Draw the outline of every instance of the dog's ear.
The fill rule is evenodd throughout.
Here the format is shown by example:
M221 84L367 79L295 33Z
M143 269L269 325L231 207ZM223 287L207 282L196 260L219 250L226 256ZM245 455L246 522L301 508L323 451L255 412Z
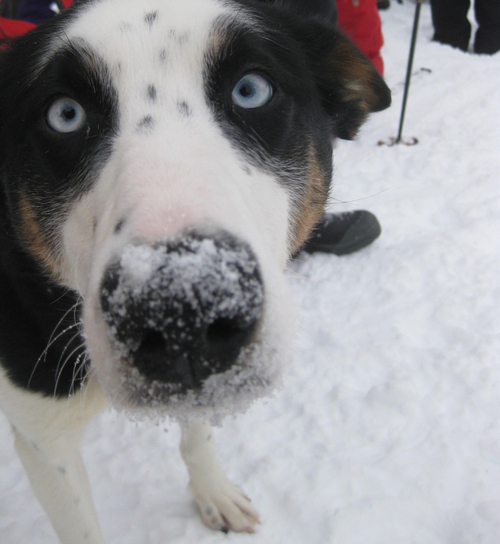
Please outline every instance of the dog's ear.
M331 117L333 135L343 139L354 139L361 125L366 119L369 113L383 110L391 105L391 92L381 76L370 61L336 28L316 23L308 23L306 32L301 31L302 41L308 53L314 76L320 93L323 106L327 113Z

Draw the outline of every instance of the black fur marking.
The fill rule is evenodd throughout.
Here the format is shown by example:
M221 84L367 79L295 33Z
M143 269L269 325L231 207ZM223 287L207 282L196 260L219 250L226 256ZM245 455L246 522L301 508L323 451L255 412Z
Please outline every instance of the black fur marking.
M145 14L144 19L145 23L151 28L156 21L158 17L158 11L154 11Z
M146 115L146 116L142 118L140 122L138 123L137 130L141 132L150 132L154 127L154 120L152 116L150 115Z
M121 32L125 33L129 32L132 28L132 26L130 23L126 22L123 22L119 24L119 28Z
M15 249L17 243L3 231L0 243L1 262L0 273L0 299L2 303L0 314L0 353L1 363L10 379L19 387L48 396L66 397L74 391L78 390L85 380L88 367L85 357L84 342L79 330L80 308L77 296L68 290L49 283L27 255ZM48 295L46 286L51 285L52 295Z
M81 2L57 17L16 40L6 49L0 52L0 236L0 363L13 383L19 387L48 396L66 397L78 389L85 381L89 364L80 332L80 306L77 294L54 283L25 246L21 234L26 226L21 215L20 193L33 211L33 223L50 243L57 235L58 225L73 202L91 188L110 149L116 121L116 98L105 67L96 53L79 44L65 44L45 65L44 52L50 50L50 40L87 2ZM47 107L60 95L72 97L86 110L87 124L82 130L68 134L57 133L48 126L45 118Z
M184 101L180 101L177 103L177 107L180 114L184 117L190 117L192 114L192 110L188 103Z
M189 40L189 34L187 33L183 33L179 34L175 29L171 29L169 32L169 37L173 40L179 45L185 45Z
M326 172L331 171L332 137L330 133L330 118L325 115L305 47L294 36L294 21L285 13L276 13L273 7L262 6L264 11L270 10L261 20L267 24L255 32L245 26L221 20L215 30L226 39L226 44L219 47L218 51L207 54L205 75L206 91L215 116L227 136L242 152L251 166L269 171L298 196L304 191L308 176L311 144L316 143L320 161ZM267 104L258 108L246 109L233 104L232 93L235 85L244 74L249 72L255 72L267 78L273 87L273 96Z
M164 48L160 50L159 57L160 61L162 64L166 64L168 60L168 54L166 49Z
M49 63L39 70L39 59L45 49L44 40L29 40L24 36L2 54L0 97L1 120L0 145L2 151L1 164L9 173L12 183L19 179L33 178L32 183L26 183L25 192L43 213L52 215L55 206L66 206L92 186L93 177L89 173L95 170L93 163L97 155L102 160L102 152L109 153L109 144L115 130L116 108L117 100L106 68L102 63L96 53L79 45L68 45L55 54ZM46 120L46 112L49 106L58 96L67 96L77 101L85 110L88 122L80 130L67 134L58 133L49 127ZM31 82L29 74L38 74Z
M118 222L115 227L114 232L115 234L119 234L122 230L124 226L125 222L125 220L123 219L119 221Z
M261 2L258 9L259 27L258 32L240 22L229 21L222 16L213 27L217 48L206 54L205 82L207 96L215 117L228 137L241 151L254 167L270 171L299 197L307 188L313 150L316 170L321 171L326 184L330 182L332 169L332 141L335 136L345 137L354 134L369 112L385 108L390 104L390 92L380 76L362 55L340 33L332 23L334 15L322 0L310 4L297 0L292 10L287 3ZM244 108L235 104L231 96L235 85L244 74L254 72L267 78L273 87L273 97L264 106L255 108ZM352 84L356 84L361 90L353 94ZM241 0L242 4L252 6L251 2ZM324 23L315 14L324 16Z
M152 85L148 85L147 92L148 99L152 102L156 102L157 96L157 91L155 85L151 84Z

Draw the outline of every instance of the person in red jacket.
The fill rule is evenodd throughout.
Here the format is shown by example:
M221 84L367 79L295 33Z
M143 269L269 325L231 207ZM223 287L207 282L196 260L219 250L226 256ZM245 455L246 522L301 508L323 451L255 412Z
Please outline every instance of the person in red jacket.
M383 75L384 67L383 61L380 51L383 45L383 39L381 21L377 6L377 0L336 0L338 15L338 26L357 46L374 65L381 75Z

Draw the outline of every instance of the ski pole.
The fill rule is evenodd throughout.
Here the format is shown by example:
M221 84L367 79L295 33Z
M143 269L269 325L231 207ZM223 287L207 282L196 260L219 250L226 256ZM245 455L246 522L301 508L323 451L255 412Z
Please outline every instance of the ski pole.
M415 49L418 30L418 27L422 0L416 0L416 6L413 26L411 44L408 61L405 85L402 107L398 135L394 143L400 143L402 140L402 135L405 113L411 78L412 69Z

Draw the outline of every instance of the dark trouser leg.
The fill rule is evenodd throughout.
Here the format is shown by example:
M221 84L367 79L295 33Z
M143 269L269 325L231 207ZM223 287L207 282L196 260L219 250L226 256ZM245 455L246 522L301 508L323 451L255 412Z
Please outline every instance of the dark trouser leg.
M467 13L470 6L470 0L431 0L431 6L432 18L435 32L434 36L434 40L467 51L469 41L471 32L471 26L467 18ZM496 3L499 0L491 0Z
M474 48L476 53L493 54L500 50L500 0L475 0L475 13L479 28L476 34Z

